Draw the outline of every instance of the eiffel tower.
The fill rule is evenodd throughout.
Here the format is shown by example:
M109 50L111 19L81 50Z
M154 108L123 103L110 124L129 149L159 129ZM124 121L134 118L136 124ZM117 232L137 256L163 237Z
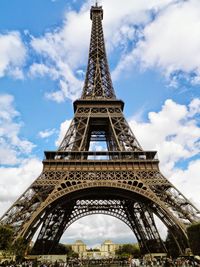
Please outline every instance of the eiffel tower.
M2 217L0 223L4 225L12 225L15 231L15 238L22 237L29 243L38 229L39 232L33 250L36 254L47 254L54 250L62 235L69 225L84 216L94 214L105 214L114 216L128 225L135 235L140 246L142 253L157 252L163 252L167 250L159 234L155 221L155 215L162 221L172 235L179 249L180 253L184 253L185 248L189 247L186 227L192 223L200 221L200 214L198 209L169 181L163 176L159 169L159 162L156 156L157 151L147 151L143 150L130 128L123 114L124 102L116 98L113 87L106 55L102 25L103 15L103 8L97 4L91 7L90 16L92 23L91 38L89 52L89 57L85 81L81 98L74 102L74 117L57 151L45 151L45 156L42 173L18 199ZM101 151L93 151L93 142L104 142L105 148Z

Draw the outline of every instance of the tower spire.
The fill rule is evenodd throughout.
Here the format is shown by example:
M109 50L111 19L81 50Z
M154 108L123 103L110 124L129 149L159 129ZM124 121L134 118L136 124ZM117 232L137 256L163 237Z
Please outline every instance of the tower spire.
M103 31L102 23L103 17L103 10L101 6L98 6L98 1L96 1L95 6L92 6L90 12L90 17L92 21L91 39L90 41L89 56L86 76L82 95L82 99L114 99L116 98L113 87L109 69L106 53Z

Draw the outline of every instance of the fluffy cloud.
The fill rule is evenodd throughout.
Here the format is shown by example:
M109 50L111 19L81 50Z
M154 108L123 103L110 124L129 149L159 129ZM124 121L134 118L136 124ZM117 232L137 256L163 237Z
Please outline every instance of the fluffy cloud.
M200 209L200 199L199 195L200 189L200 184L199 179L200 181L199 169L200 163L200 159L198 159L190 162L186 170L184 170L176 168L174 171L173 175L171 176L171 180L176 187L186 196Z
M136 62L140 62L143 68L158 68L166 77L171 79L173 83L181 76L181 77L191 81L193 83L200 83L200 52L199 54L200 40L199 28L200 26L200 2L197 0L190 0L188 1L178 1L159 12L153 21L145 26L142 35L142 39L137 44L135 48L122 59L114 72L115 77L119 75L119 73L128 67L132 66Z
M43 131L40 131L38 135L40 136L38 137L41 137L43 139L47 138L53 135L56 131L55 129L47 129Z
M145 41L139 44L136 52L140 57L145 66L151 67L157 66L165 71L169 75L176 71L181 70L187 73L190 72L194 72L199 75L200 71L200 52L199 54L200 38L199 30L200 24L200 2L196 0L182 2L170 7L160 14L157 19L144 30Z
M187 160L191 160L191 158L199 154L200 150L200 128L198 124L198 120L200 103L200 99L193 99L188 106L179 104L169 99L167 99L159 112L150 112L148 115L148 122L138 122L133 119L130 120L130 124L135 134L138 138L145 150L157 150L160 161L160 165L163 172L165 174L179 187L186 190L183 190L189 198L196 199L200 206L200 200L198 191L199 185L199 172L198 168L199 160L193 161L187 166ZM177 167L177 164L186 160L186 167L182 169ZM191 191L187 189L191 187Z
M30 68L29 74L32 76L41 75L41 76L48 75L53 79L57 81L57 87L54 92L46 93L46 97L57 102L61 102L68 98L73 100L77 98L80 94L83 76L78 75L80 71L83 72L87 59L91 25L89 21L89 10L91 6L91 1L86 1L78 12L70 10L66 12L65 18L61 27L49 32L38 38L32 37L31 46L40 57L41 61L40 63L34 63ZM105 14L104 21L103 20L107 47L111 51L114 49L121 49L122 53L125 51L130 41L135 41L141 35L140 31L136 29L135 25L145 25L152 20L152 13L156 13L176 1L174 0L162 0L150 1L146 0L136 1L127 1L126 6L121 0L112 0L110 1L102 1Z
M5 95L0 95L0 123L1 121L0 128L0 163L3 164L14 164L19 163L21 159L20 157L31 152L34 146L32 143L27 140L22 139L20 136L20 131L22 124L21 122L15 122L16 118L20 115L19 114L15 109L13 104L14 98L13 100L13 96L7 94L7 95L3 94Z
M158 150L159 157L161 161L162 166L165 166L165 171L169 174L170 172L178 161L189 158L199 153L200 149L200 143L199 139L200 133L200 128L197 122L194 118L199 108L199 99L195 99L190 103L188 107L184 105L181 105L169 99L164 102L164 104L161 111L157 112L150 112L148 115L148 122L138 122L134 120L130 120L130 124L132 127L135 134L140 138L139 140L144 148L147 150L150 149L154 149Z
M56 146L59 146L63 139L70 125L71 121L72 120L67 120L61 123L59 133L58 138L55 143Z
M54 80L58 79L59 78L59 74L57 70L46 65L45 64L33 63L30 67L29 73L31 77L34 77L39 75L42 76L48 75L49 76Z
M14 200L16 200L31 184L37 177L40 173L42 169L42 164L38 159L34 158L26 160L25 160L17 167L1 167L0 170L1 174L0 187L0 216L13 204Z
M36 158L30 157L34 144L27 140L22 139L20 136L20 132L22 125L19 112L15 109L14 104L14 99L12 95L2 94L0 97L0 166L1 164L0 171L1 175L0 184L0 217L18 196L19 197L37 176L41 172L42 168L42 164ZM10 167L6 167L7 164ZM13 167L10 165L15 165Z
M135 1L127 1L125 6L121 0L112 0L108 1L102 1L105 15L103 20L106 43L109 53L117 51L121 51L117 58L118 64L113 73L113 77L117 78L122 71L139 61L143 68L158 68L167 78L171 78L171 84L175 83L177 77L182 77L194 83L200 83L200 58L199 54L200 38L199 34L200 16L200 4L198 0L191 0L187 1L179 0L161 0L151 1L147 0ZM30 45L36 53L37 62L33 61L31 66L29 66L29 74L33 77L38 75L43 76L47 75L56 81L56 87L54 91L46 93L46 97L60 103L66 99L74 100L79 96L83 82L83 75L79 76L79 71L84 72L88 54L88 47L90 36L89 10L92 2L88 0L84 3L79 11L68 10L61 26L38 37L32 37ZM0 77L8 73L17 78L23 78L22 67L26 57L26 49L18 32L12 32L0 36Z
M73 243L76 239L81 239L86 242L89 247L99 246L107 239L111 239L113 242L120 243L123 241L128 243L136 241L134 235L130 229L126 224L115 218L111 216L101 215L91 215L80 219L71 225L69 227L64 234L60 242L69 243ZM99 243L97 245L97 239Z
M4 75L9 74L16 78L23 78L23 73L21 69L25 61L26 57L26 49L21 39L20 33L18 32L13 32L15 31L4 34L0 34L0 77L3 77Z
M136 31L135 29L135 25L145 25L149 23L152 19L152 14L157 13L161 10L165 8L169 5L175 2L174 0L161 0L151 1L147 0L135 1L126 1L126 4L119 0L112 0L108 1L102 1L102 3L105 15L104 17L105 33L107 41L109 47L118 47L120 44L123 48L127 46L127 42L134 40Z
M14 99L12 95L2 94L0 97L0 166L1 164L0 171L1 175L0 184L0 216L5 212L16 198L20 196L31 183L37 176L41 170L42 164L35 158L29 158L31 152L34 146L32 143L27 140L22 139L20 136L20 130L22 126L22 123L19 119L19 112L15 110L14 103ZM16 165L12 168L11 165ZM10 167L6 167L7 164Z
M77 75L76 71L79 66L86 62L88 46L89 36L89 32L88 13L81 11L77 13L73 11L69 11L66 15L62 28L58 29L53 32L48 32L43 36L39 38L32 38L31 45L38 55L39 54L42 60L45 64L38 63L34 63L30 68L30 76L40 75L42 76L48 74L52 79L57 80L58 90L55 90L55 92L46 94L47 98L52 99L58 102L63 102L66 98L74 100L80 95L81 88L82 86L82 82Z

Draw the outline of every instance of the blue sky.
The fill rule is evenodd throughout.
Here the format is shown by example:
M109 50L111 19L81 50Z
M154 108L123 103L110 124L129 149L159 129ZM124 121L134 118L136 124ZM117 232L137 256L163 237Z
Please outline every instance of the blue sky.
M200 61L200 2L196 0L185 1L181 0L126 0L125 3L119 0L100 1L104 9L104 18L103 22L107 53L115 90L118 97L126 102L124 112L137 138L142 145L144 149L157 149L159 155L161 170L196 206L200 207L200 178L199 174L200 162ZM80 95L84 78L87 62L91 22L89 18L89 8L94 1L34 0L1 0L0 5L0 178L0 215L2 215L11 204L30 184L39 174L41 170L41 162L44 150L55 150L67 129L70 121L73 116L72 101ZM64 237L64 241L69 242L82 238L92 246L110 237L117 242L131 241L130 232L122 223L116 221L112 218L106 219L98 214L96 221L89 217L74 223ZM100 229L103 224L108 231ZM122 234L117 236L120 228Z

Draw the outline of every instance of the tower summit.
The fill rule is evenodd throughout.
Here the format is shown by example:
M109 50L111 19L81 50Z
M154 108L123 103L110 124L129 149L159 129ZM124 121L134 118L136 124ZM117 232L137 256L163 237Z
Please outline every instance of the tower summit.
M86 76L82 95L82 99L116 99L112 83L108 64L106 55L106 51L104 41L103 29L102 25L103 15L103 10L101 6L98 6L96 1L96 5L91 7L90 13L90 17L92 21L91 39L90 41L89 56Z
M102 27L103 12L102 7L96 5L91 7L90 15L92 22L92 28L87 71L82 96L74 102L74 117L57 151L45 151L45 157L42 172L39 176L0 219L0 224L12 226L15 231L15 239L23 237L28 244L35 234L39 231L32 253L41 254L48 254L53 252L63 234L70 224L82 217L93 214L105 214L114 216L127 224L134 233L140 246L142 253L166 252L167 250L156 226L155 216L161 220L173 237L181 255L189 245L186 229L188 225L200 221L200 212L175 186L163 176L159 169L159 162L155 155L157 151L144 151L137 140L123 115L123 101L116 99L112 83L107 60ZM94 142L106 142L106 148L101 151L94 151L90 144Z

